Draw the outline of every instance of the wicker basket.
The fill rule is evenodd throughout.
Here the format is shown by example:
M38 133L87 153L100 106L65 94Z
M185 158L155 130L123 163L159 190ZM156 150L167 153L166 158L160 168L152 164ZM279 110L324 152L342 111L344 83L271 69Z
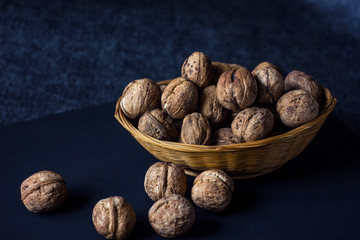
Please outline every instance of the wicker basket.
M220 169L226 171L231 177L236 179L249 178L265 174L270 172L280 167L285 163L300 154L308 144L312 141L327 117L333 110L337 101L331 94L329 90L325 88L326 101L322 110L317 118L305 124L285 133L264 139L252 142L235 144L222 146L212 146L192 145L158 140L143 133L130 123L121 110L119 105L121 96L117 102L115 116L122 126L129 131L132 135L144 148L161 161L178 163L184 167L186 174L194 176L198 175L201 171L209 169ZM160 84L168 84L170 80L157 83Z

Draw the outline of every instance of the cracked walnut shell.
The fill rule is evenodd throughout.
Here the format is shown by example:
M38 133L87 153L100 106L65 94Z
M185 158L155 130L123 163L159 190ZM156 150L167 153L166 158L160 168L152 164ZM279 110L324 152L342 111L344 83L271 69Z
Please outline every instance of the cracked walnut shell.
M41 171L34 174L22 182L21 187L21 199L28 210L35 213L46 212L53 210L61 205L65 201L67 194L67 190L65 182L63 178L57 173L50 171L44 170L46 171Z
M179 236L189 231L193 225L195 220L195 211L193 206L191 202L181 195L176 194L172 194L159 200L153 204L148 213L149 221L153 229L162 237L171 238Z
M200 88L204 88L208 86L211 82L212 78L212 67L210 59L202 52L194 52L185 60L182 66L181 71L181 76L186 79L193 82L196 85Z
M106 238L120 240L128 238L132 232L135 226L136 220L136 216L134 211L132 207L124 198L118 196L115 196L100 200L95 206L93 210L92 216L92 220L97 232L101 235L104 235Z
M194 203L198 206L204 209L209 211L218 212L222 211L227 208L230 203L232 198L232 194L234 190L234 185L233 181L224 171L218 170L206 170L196 177L194 181L191 193L191 197Z
M209 145L211 142L211 127L209 122L206 117L201 114L202 113L195 112L193 113L188 115L184 118L182 127L181 132L181 138L182 142L188 144L205 145Z
M186 190L187 186L187 179L183 168L179 165L173 163L161 162L157 162L150 167L147 171L145 176L144 185L145 191L152 200L156 201L164 197L172 194L176 194L185 195Z
M126 87L123 92L122 97L120 104L121 109L128 118L134 119L141 115L145 112L152 109L160 107L160 103L161 93L160 87L152 80L147 78L135 80L129 83Z

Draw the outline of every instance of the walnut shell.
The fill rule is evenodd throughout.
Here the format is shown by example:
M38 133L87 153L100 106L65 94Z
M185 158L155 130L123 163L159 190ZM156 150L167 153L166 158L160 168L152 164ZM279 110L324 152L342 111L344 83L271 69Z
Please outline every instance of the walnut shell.
M224 172L220 170L206 170L196 177L194 181L191 193L191 197L194 203L201 208L209 211L218 212L222 211L227 208L231 201L233 190L234 192L234 184L232 179Z
M211 127L209 122L206 117L201 114L202 113L195 112L193 113L188 115L184 118L182 127L181 132L181 138L182 142L188 144L207 145L211 143Z
M259 69L268 68L275 68L281 75L281 71L280 68L273 64L269 62L265 61L260 63L254 68L254 72L255 71Z
M200 95L199 102L199 111L206 117L207 117L211 125L214 126L220 125L226 118L228 113L228 110L223 107L218 100L216 96L216 86L214 85L210 85L204 89Z
M198 95L198 91L195 85L191 82L181 77L180 77L173 80L168 84L163 93L161 97L161 101L162 107L172 118L177 119L182 119L187 115L193 112L197 109Z
M263 138L267 136L272 130L274 123L274 117L270 110L264 108L254 107L250 107L252 108L247 108L239 112L239 113L232 122L231 127L233 133L236 137L240 138L242 142L249 142L258 140Z
M283 95L278 101L276 107L277 111L280 115L281 121L287 126L292 128L297 127L312 120L316 118L319 112L319 105L317 101L314 96L310 93L304 90L293 90Z
M217 145L226 145L240 143L241 141L241 139L237 138L232 132L231 128L220 128L215 131L214 132L212 136L212 144Z
M266 106L270 105L275 104L282 95L284 91L284 79L280 72L276 68L267 67L265 68L258 68L253 70L252 73L255 77L257 81L258 85L258 93L256 101L261 106Z
M145 112L152 109L160 107L160 103L161 93L160 87L152 80L147 78L135 80L129 83L126 87L123 92L121 101L120 106L125 115L130 118L134 119L141 115Z
M212 79L212 67L210 59L202 52L194 52L185 60L182 66L181 71L181 76L186 79L193 82L194 84L200 88L204 88L208 86L210 83Z
M153 110L145 112L139 119L138 128L141 132L160 140L172 141L177 137L178 133L177 129L173 120L165 111L157 108Z
M173 163L161 162L157 162L150 167L147 171L145 176L144 185L145 190L149 197L154 201L158 200L164 197L172 194L176 194L185 195L187 186L187 179L183 168L179 165Z
M232 111L235 111L243 109L252 105L256 98L258 89L256 80L252 75L247 69L243 67L239 67L238 69L225 72L220 76L217 86L216 91L216 95L221 105L226 108Z
M153 204L148 213L149 221L153 229L162 237L171 238L179 236L189 231L193 225L195 221L195 211L193 206L190 201L181 195L176 194L172 194L159 200Z
M21 190L21 199L28 210L35 213L46 212L53 210L60 206L65 200L67 195L67 190L66 185L64 180L58 173L51 171L44 170L36 173L32 175L22 182L20 190Z
M218 81L218 80L222 73L233 69L231 67L229 64L221 62L213 62L211 63L213 72L212 75L212 84L216 85Z
M132 207L124 198L118 196L115 196L100 200L95 206L93 210L92 216L92 220L96 230L100 235L104 235L106 238L120 240L128 238L132 232L135 226L136 220L136 216L134 211Z
M287 75L285 79L285 91L288 92L293 90L297 90L301 89L306 91L310 93L315 97L319 104L323 101L324 96L323 87L318 83L316 81L313 77L303 72L296 70L294 70Z

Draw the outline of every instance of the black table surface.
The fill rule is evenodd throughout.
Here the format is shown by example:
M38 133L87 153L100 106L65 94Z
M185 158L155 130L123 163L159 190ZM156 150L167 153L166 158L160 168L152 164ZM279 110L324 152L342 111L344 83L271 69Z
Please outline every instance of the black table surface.
M114 118L115 102L91 108L51 116L28 122L0 128L0 147L1 161L0 176L1 212L0 225L1 239L105 239L96 232L91 219L92 209L98 200L111 196L123 196L134 208L137 219L136 227L130 239L161 239L152 229L148 221L148 211L153 203L144 191L143 183L146 169L158 160L147 152ZM316 137L300 155L272 173L251 179L235 181L235 189L232 201L228 209L221 213L210 213L196 207L196 221L192 229L179 239L360 239L360 193L359 178L360 162L358 158L359 139L346 128L334 115L330 115ZM44 169L56 171L64 177L68 187L68 197L63 206L53 212L41 214L30 213L20 201L20 185L24 179L36 172ZM189 176L187 196L190 199L190 191L194 178Z

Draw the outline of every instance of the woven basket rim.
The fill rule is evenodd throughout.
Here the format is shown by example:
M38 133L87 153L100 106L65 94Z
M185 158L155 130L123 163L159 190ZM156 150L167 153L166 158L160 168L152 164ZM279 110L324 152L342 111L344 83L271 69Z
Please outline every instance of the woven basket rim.
M160 140L157 139L145 134L140 131L129 121L121 110L120 103L122 96L120 96L116 104L115 117L123 127L129 131L134 137L139 138L151 144L154 144L162 148L175 149L178 151L191 152L204 152L235 151L240 148L246 148L246 149L259 147L265 145L267 145L280 140L285 139L302 132L316 124L319 121L325 121L326 117L332 112L337 102L336 98L332 96L331 92L326 88L324 88L324 91L326 98L323 109L316 118L298 127L281 134L259 140L250 142L241 143L226 145L194 145L175 142ZM164 81L157 82L158 85L167 84L172 80L166 80Z

